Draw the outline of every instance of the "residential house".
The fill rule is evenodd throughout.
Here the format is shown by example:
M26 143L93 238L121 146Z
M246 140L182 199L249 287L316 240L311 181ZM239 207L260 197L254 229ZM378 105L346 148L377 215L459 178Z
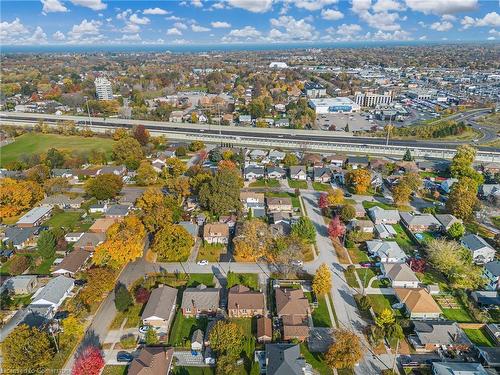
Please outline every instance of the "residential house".
M185 288L182 299L181 309L184 316L212 315L216 313L219 307L220 294L221 290L220 288L209 288L202 284L201 284L196 287Z
M65 234L64 238L66 242L71 243L77 242L82 236L83 236L84 232L71 232L66 234Z
M167 375L170 373L174 352L174 348L168 348L161 346L150 347L146 346L141 348L137 357L135 357L128 367L127 372L128 375L154 375L158 374Z
M16 225L21 228L34 227L39 226L44 221L49 218L52 212L53 208L50 206L41 206L39 207L35 207L25 214L17 221Z
M250 191L241 191L240 194L240 201L242 202L244 210L247 211L250 209L257 208L264 208L264 193L258 193Z
M276 288L275 293L276 307L277 315L282 319L283 325L283 339L287 340L296 339L303 341L307 339L309 335L309 329L308 318L311 312L308 299L306 297L302 289L298 289Z
M60 177L70 179L77 178L71 169L58 168L54 168L51 172L53 178Z
M366 217L366 211L362 204L363 203L356 203L354 206L355 210L355 214L356 218Z
M153 168L157 173L161 173L166 165L165 161L164 161L161 159L157 158L151 162L151 164Z
M376 257L380 258L380 261L384 263L405 263L408 257L405 253L399 246L397 242L393 241L371 240L366 241L367 250L372 257Z
M381 269L383 276L389 279L393 288L415 288L419 287L420 282L416 275L406 263L381 263Z
M484 277L487 281L485 288L488 290L500 290L500 261L496 260L489 262L484 265L483 274Z
M435 375L488 375L484 368L480 363L460 362L432 362L432 374Z
M485 367L490 368L490 371L494 369L500 369L500 347L495 347L483 346L481 347L477 347L479 354L479 360Z
M496 197L500 195L500 184L484 184L479 187L479 193L478 191L480 198L486 200L491 200L489 201L495 200Z
M409 340L413 347L419 352L432 352L444 347L448 350L453 350L457 349L463 351L472 347L472 343L465 333L456 322L450 321L419 321L417 320L412 322L414 326L414 330L415 334L409 336Z
M441 226L441 230L444 232L447 232L453 224L458 223L456 222L462 223L462 221L454 216L455 215L447 214L436 214L435 217L439 222Z
M280 221L280 222L272 224L269 225L269 230L272 237L275 238L286 236L289 236L291 233L291 226L288 222L282 221Z
M172 111L169 117L169 121L171 122L178 123L182 123L183 119L183 111L179 110L175 111Z
M70 209L68 208L76 209L80 208L84 200L82 197L78 197L72 198L70 196L62 194L58 194L49 196L44 199L39 204L43 206L59 207L61 209Z
M388 224L377 224L376 226L375 224L375 229L379 238L384 239L391 238L397 235L397 233L393 226Z
M143 325L148 325L157 328L159 333L165 336L167 336L169 332L171 324L175 315L177 295L178 290L168 286L161 286L152 290L151 294L141 316Z
M282 118L284 119L279 119L275 121L275 126L281 128L289 127L290 125L290 123L288 119L286 118Z
M30 327L35 327L40 328L50 321L53 316L53 311L50 305L45 305L41 306L33 305L28 305L28 308L22 308L16 311L13 316L9 319L7 323L0 327L0 343L2 343L5 339L15 328L21 324L25 324Z
M326 161L332 166L338 168L343 168L346 162L347 158L346 156L342 155L333 155L326 157Z
M287 153L277 150L270 150L267 156L272 162L280 162L285 158L286 154Z
M125 165L120 165L116 166L106 166L101 168L98 172L99 175L106 174L113 174L119 176L125 176L127 172L127 169Z
M106 233L109 228L110 227L115 223L119 220L118 219L109 217L110 218L100 218L96 219L94 223L90 226L89 231L93 233Z
M65 256L61 263L59 263L51 273L54 275L66 275L72 277L80 270L83 268L87 261L91 256L91 252L87 251L83 249L75 249Z
M61 275L51 279L45 286L37 290L37 292L32 296L32 300L30 305L35 306L50 306L53 311L55 311L69 295L74 286L74 279Z
M369 158L366 156L348 156L347 160L347 164L353 169L358 169L367 168L369 165Z
M373 233L374 231L374 225L372 221L368 220L361 220L353 219L349 224L350 228L361 231L363 233Z
M440 186L441 190L447 194L449 194L451 190L452 185L457 182L458 182L458 179L456 178L449 178L441 182Z
M330 169L325 167L314 167L313 170L313 179L315 182L328 183L332 180L332 173Z
M182 227L196 240L198 236L199 230L199 229L198 225L190 221L182 221L178 224Z
M207 243L212 244L227 244L229 239L229 226L224 223L214 223L210 224L205 224L203 230L203 238Z
M106 210L105 214L106 218L110 218L117 219L122 218L128 215L129 212L131 207L129 205L115 204L116 205L112 205Z
M264 167L252 166L248 166L244 168L244 179L247 181L252 181L266 177L265 176L265 171Z
M257 149L255 149L249 152L249 156L251 160L260 160L266 157L267 156L267 152L263 150Z
M309 318L297 315L286 315L282 317L283 329L283 336L282 336L284 340L297 340L302 342L307 340L309 337L310 329L309 322Z
M265 311L265 298L263 292L251 291L248 287L241 285L235 285L229 289L228 296L228 314L230 318L251 317L259 315L264 315Z
M7 227L3 234L2 242L6 245L12 245L15 249L19 250L24 248L28 246L36 245L35 236L39 233L40 227L28 227L22 228L13 226L15 227Z
M491 324L486 324L485 327L486 332L494 341L497 345L498 347L500 344L500 323L489 323Z
M244 125L248 125L252 123L252 120L251 115L239 115L239 116L238 120L240 124Z
M266 316L261 316L257 318L256 326L257 328L256 336L259 343L268 343L272 341L272 323L271 319Z
M447 171L450 165L450 161L446 160L427 160L423 161L417 162L417 165L420 170L426 172L442 173Z
M375 206L367 210L369 218L376 224L397 224L400 219L399 210L386 210L377 206Z
M90 206L89 209L89 213L104 213L106 212L108 208L108 204L106 203L100 202L102 203L97 203Z
M36 275L17 275L19 276L10 277L4 281L0 288L0 293L7 291L10 293L18 295L24 295L33 293L38 285L38 280Z
M403 304L411 319L426 320L435 320L440 319L442 312L440 308L429 293L423 288L394 288L394 291L399 301Z
M480 308L484 308L488 309L492 308L494 309L500 307L500 292L491 290L483 290L479 291L472 291L471 296L476 303Z
M283 212L292 212L293 208L292 201L290 197L267 197L266 200L267 208L270 213L282 211Z
M290 178L293 180L306 181L307 179L307 167L305 166L290 166L289 169Z
M191 339L191 350L199 352L203 350L204 344L204 335L202 329L198 329L193 332Z
M411 232L416 233L427 232L425 231L433 232L441 230L441 224L432 214L428 214L422 213L418 214L406 212L401 212L400 215L403 223Z
M469 234L461 238L461 244L471 252L472 256L473 262L477 264L484 264L493 261L495 257L495 250L481 237L475 234Z
M299 345L291 344L266 344L265 349L265 374L270 375L302 375L311 374L312 372L311 366L307 363L301 354Z
M83 234L83 235L73 246L74 250L82 249L91 252L93 252L98 245L104 242L106 237L105 233L96 233L88 232Z
M266 167L266 174L268 179L273 179L277 180L280 179L284 179L286 176L286 172L283 168L276 166Z

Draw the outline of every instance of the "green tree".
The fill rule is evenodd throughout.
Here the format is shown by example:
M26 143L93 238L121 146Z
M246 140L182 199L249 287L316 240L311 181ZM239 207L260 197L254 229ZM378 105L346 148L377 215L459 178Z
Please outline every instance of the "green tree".
M308 217L302 216L297 222L292 225L292 233L296 235L307 243L311 244L315 243L316 239L316 229L313 223Z
M470 145L460 145L457 149L457 151L454 157L450 166L450 172L451 176L459 179L463 177L467 177L473 179L476 183L478 185L482 184L485 181L483 175L476 171L473 167L473 163L475 159L476 155L476 149Z
M375 324L379 326L380 327L384 327L391 324L395 323L395 318L394 314L392 310L388 308L384 308L380 314L376 316L375 320Z
M151 250L156 253L160 261L184 261L189 255L194 244L194 241L191 235L181 225L171 224L165 226L156 233Z
M218 171L212 179L201 186L199 193L199 201L203 208L207 209L213 214L218 216L226 214L231 212L240 210L241 204L239 197L240 191L242 184L238 169L237 170L225 168Z
M191 142L190 146L189 144L189 149L190 151L195 152L199 151L205 148L205 145L203 141L196 140L196 141Z
M356 210L354 206L350 204L346 204L341 208L340 213L340 217L343 222L346 223L350 221L356 217Z
M129 307L133 305L133 301L131 293L129 291L125 285L120 283L115 289L115 298L114 300L116 309L121 312L123 312L127 311Z
M48 167L52 169L56 168L60 168L63 166L65 159L64 154L58 150L54 148L52 148L47 151L45 158L46 163Z
M404 155L402 160L405 161L412 161L414 160L412 155L410 149L407 149Z
M288 167L298 165L299 162L297 157L295 154L291 153L287 153L284 158L283 160L283 164Z
M146 345L154 345L158 344L159 340L155 330L153 327L151 327L146 331L145 335L145 339Z
M56 238L54 234L49 230L44 230L40 235L37 242L38 251L41 256L46 259L53 257L55 253L56 245Z
M453 239L457 239L461 238L464 234L465 233L465 229L464 225L460 222L454 222L450 227L447 232L448 236Z
M113 158L117 164L125 164L128 168L133 170L137 169L141 161L145 157L140 143L134 138L130 137L126 137L118 140L114 144L112 149L113 153Z
M121 177L114 174L100 174L93 178L87 180L84 187L87 195L94 197L99 200L105 200L110 199L116 196L121 190L123 186L123 182Z
M158 180L158 175L157 173L151 164L147 161L142 161L140 164L139 168L137 170L136 180L138 185L145 186L151 185L155 184Z

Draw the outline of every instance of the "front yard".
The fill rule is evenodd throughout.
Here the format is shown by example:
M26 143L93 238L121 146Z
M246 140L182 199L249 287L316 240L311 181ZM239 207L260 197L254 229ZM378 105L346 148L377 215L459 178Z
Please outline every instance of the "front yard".
M299 181L288 178L288 184L290 188L295 189L307 189L307 181Z
M127 373L127 366L125 365L106 365L103 370L101 374L102 375L126 375Z
M380 314L385 308L392 309L392 305L393 305L399 302L398 301L396 297L392 295L370 294L372 295L367 295L370 301L371 305L373 309L376 314ZM400 310L396 310L396 316L401 316Z
M222 254L227 254L227 246L223 244L209 244L204 242L200 245L196 261L202 260L206 260L210 262L218 262Z
M254 181L249 184L249 187L260 187L275 188L280 186L280 184L278 180L274 179L259 179L255 181Z
M320 296L317 298L318 302L318 307L313 310L312 315L313 323L314 327L332 327L332 324L328 310L326 301L325 296Z
M360 250L358 245L356 245L352 247L347 247L347 250L351 259L353 263L361 263L368 262L370 261L368 255L365 251Z
M139 327L141 320L141 316L143 305L141 304L135 304L130 306L128 310L124 312L118 311L114 320L111 325L110 329L119 329L124 320L127 319L127 321L124 326L124 328L130 328Z
M331 189L331 187L329 184L318 182L314 182L312 183L314 190L318 191L322 191L323 192L327 191Z

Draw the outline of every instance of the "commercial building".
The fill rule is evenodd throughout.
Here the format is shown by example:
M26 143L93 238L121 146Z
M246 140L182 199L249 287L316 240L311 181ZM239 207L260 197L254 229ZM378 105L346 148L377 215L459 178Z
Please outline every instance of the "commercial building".
M310 99L309 102L310 107L315 110L316 114L339 113L349 113L356 112L360 111L360 106L350 99L346 97L336 97L333 98Z
M306 82L304 86L304 91L307 97L310 98L318 98L325 97L326 95L326 88L322 85L318 83L314 82Z
M361 107L374 107L378 105L386 105L392 103L392 92L388 91L383 93L385 94L380 94L369 92L366 93L358 92L355 93L355 102Z
M95 79L95 86L97 98L100 100L111 100L113 99L113 95L111 82L107 79L103 77L99 77Z

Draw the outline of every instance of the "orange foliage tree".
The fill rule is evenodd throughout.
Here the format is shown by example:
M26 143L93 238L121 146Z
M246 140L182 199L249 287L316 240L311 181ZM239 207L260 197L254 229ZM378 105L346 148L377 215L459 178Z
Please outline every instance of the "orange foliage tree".
M357 194L361 194L366 193L370 185L371 181L371 175L369 171L365 169L357 169L349 171L346 175L346 182L349 187Z
M36 182L30 180L24 181L19 181L9 178L1 179L0 186L0 218L5 218L15 216L32 207L39 200L43 199L44 195L42 187Z

